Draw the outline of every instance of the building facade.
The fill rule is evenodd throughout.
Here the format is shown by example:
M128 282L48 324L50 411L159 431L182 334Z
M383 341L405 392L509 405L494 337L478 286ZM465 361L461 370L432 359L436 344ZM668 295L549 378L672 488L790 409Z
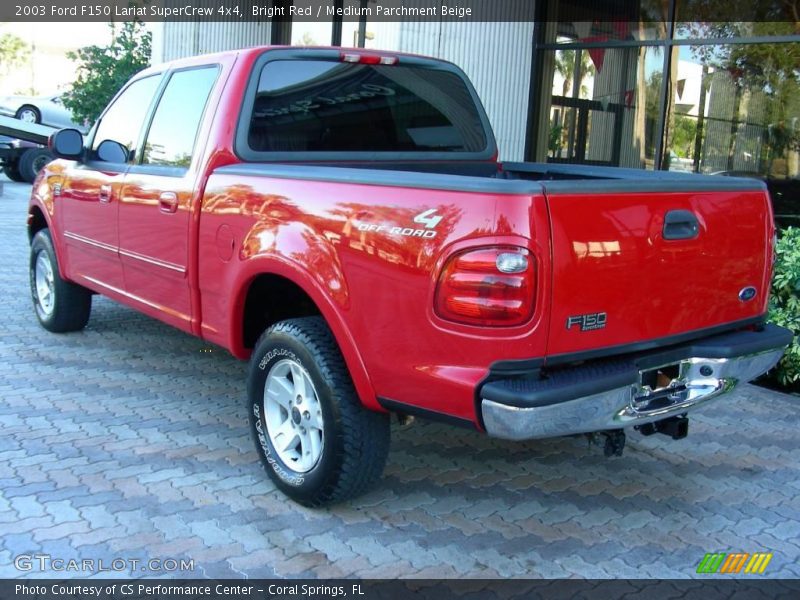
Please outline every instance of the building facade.
M475 83L495 131L502 160L529 160L713 173L751 173L775 179L800 178L800 25L781 14L771 16L755 11L743 22L713 21L718 15L730 13L730 1L705 0L700 11L685 0L636 0L626 3L598 0L589 7L577 0L506 0L503 22L390 22L337 19L321 22L292 21L217 23L166 23L154 25L154 62L195 54L262 44L337 45L417 53L446 59L460 65ZM335 7L368 6L374 0L329 0Z

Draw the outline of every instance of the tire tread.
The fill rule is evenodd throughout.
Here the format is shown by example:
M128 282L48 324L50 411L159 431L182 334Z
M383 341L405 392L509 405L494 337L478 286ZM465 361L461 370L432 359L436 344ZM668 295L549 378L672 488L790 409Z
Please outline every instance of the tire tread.
M34 305L34 310L42 326L49 331L56 333L62 333L78 331L85 327L90 317L92 299L91 292L85 288L61 278L56 256L49 230L43 229L36 233L31 244L31 251L30 268L32 273L34 266L36 245L41 244L49 254L54 274L56 304L50 319L46 321L41 319Z
M368 410L362 406L337 343L323 318L314 316L284 320L267 329L258 340L256 349L270 336L282 334L292 337L305 346L332 392L332 397L337 406L342 425L336 429L340 432L342 453L339 473L310 500L303 503L315 507L337 503L362 494L381 477L389 451L390 440L388 415Z

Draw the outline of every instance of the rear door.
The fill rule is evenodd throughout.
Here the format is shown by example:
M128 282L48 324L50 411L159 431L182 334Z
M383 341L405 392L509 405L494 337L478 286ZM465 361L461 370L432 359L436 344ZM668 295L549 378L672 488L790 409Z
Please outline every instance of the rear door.
M209 98L220 71L219 64L208 64L172 71L160 97L145 135L142 150L136 164L128 170L120 196L119 217L119 251L127 291L132 298L156 310L158 317L176 326L188 329L191 318L191 289L188 272L190 229L192 202L199 179L199 155L202 144L198 140L198 133Z
M121 292L124 287L121 264L118 255L119 240L117 219L122 182L129 165L120 155L120 160L103 160L98 151L102 143L110 140L123 145L132 156L137 151L137 141L149 107L161 80L161 75L153 75L132 82L117 97L102 116L97 126L84 163L71 163L66 170L58 200L59 205L58 216L66 245L70 276Z
M652 190L676 187L672 182L642 184L621 180L614 191L602 182L553 182L545 185L551 221L553 253L552 313L547 355L574 353L627 344L645 344L756 317L766 311L771 250L772 221L766 192L734 183L712 191L692 191L682 184L684 191L662 192Z

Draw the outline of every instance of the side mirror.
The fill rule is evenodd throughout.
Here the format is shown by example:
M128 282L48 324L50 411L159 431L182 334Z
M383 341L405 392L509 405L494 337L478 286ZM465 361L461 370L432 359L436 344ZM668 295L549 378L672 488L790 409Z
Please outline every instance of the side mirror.
M77 129L63 129L50 136L48 144L49 148L56 157L74 160L80 159L83 151L83 136Z
M129 151L125 146L118 142L108 139L110 140L105 140L97 147L96 156L100 161L112 163L125 163L128 161Z

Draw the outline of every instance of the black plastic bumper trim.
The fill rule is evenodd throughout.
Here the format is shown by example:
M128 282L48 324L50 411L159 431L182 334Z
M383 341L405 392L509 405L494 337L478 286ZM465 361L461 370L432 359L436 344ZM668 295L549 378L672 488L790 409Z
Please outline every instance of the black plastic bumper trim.
M755 317L708 328L691 331L671 336L629 344L614 346L591 350L547 356L545 360L546 366L550 367L603 357L614 356L646 351L653 349L680 344L688 341L712 336L727 332L734 332L745 327L756 325L764 325L765 315L760 315Z
M381 397L378 397L379 404L388 411L414 416L429 420L441 422L471 429L478 429L474 421L439 412Z
M490 380L479 389L479 398L489 400L510 406L525 408L546 406L596 394L638 383L639 370L673 363L690 357L715 358L733 358L784 347L790 343L793 337L790 330L769 323L758 331L738 331L712 336L681 345L619 356L613 359L599 360L575 366L534 373L527 376Z

